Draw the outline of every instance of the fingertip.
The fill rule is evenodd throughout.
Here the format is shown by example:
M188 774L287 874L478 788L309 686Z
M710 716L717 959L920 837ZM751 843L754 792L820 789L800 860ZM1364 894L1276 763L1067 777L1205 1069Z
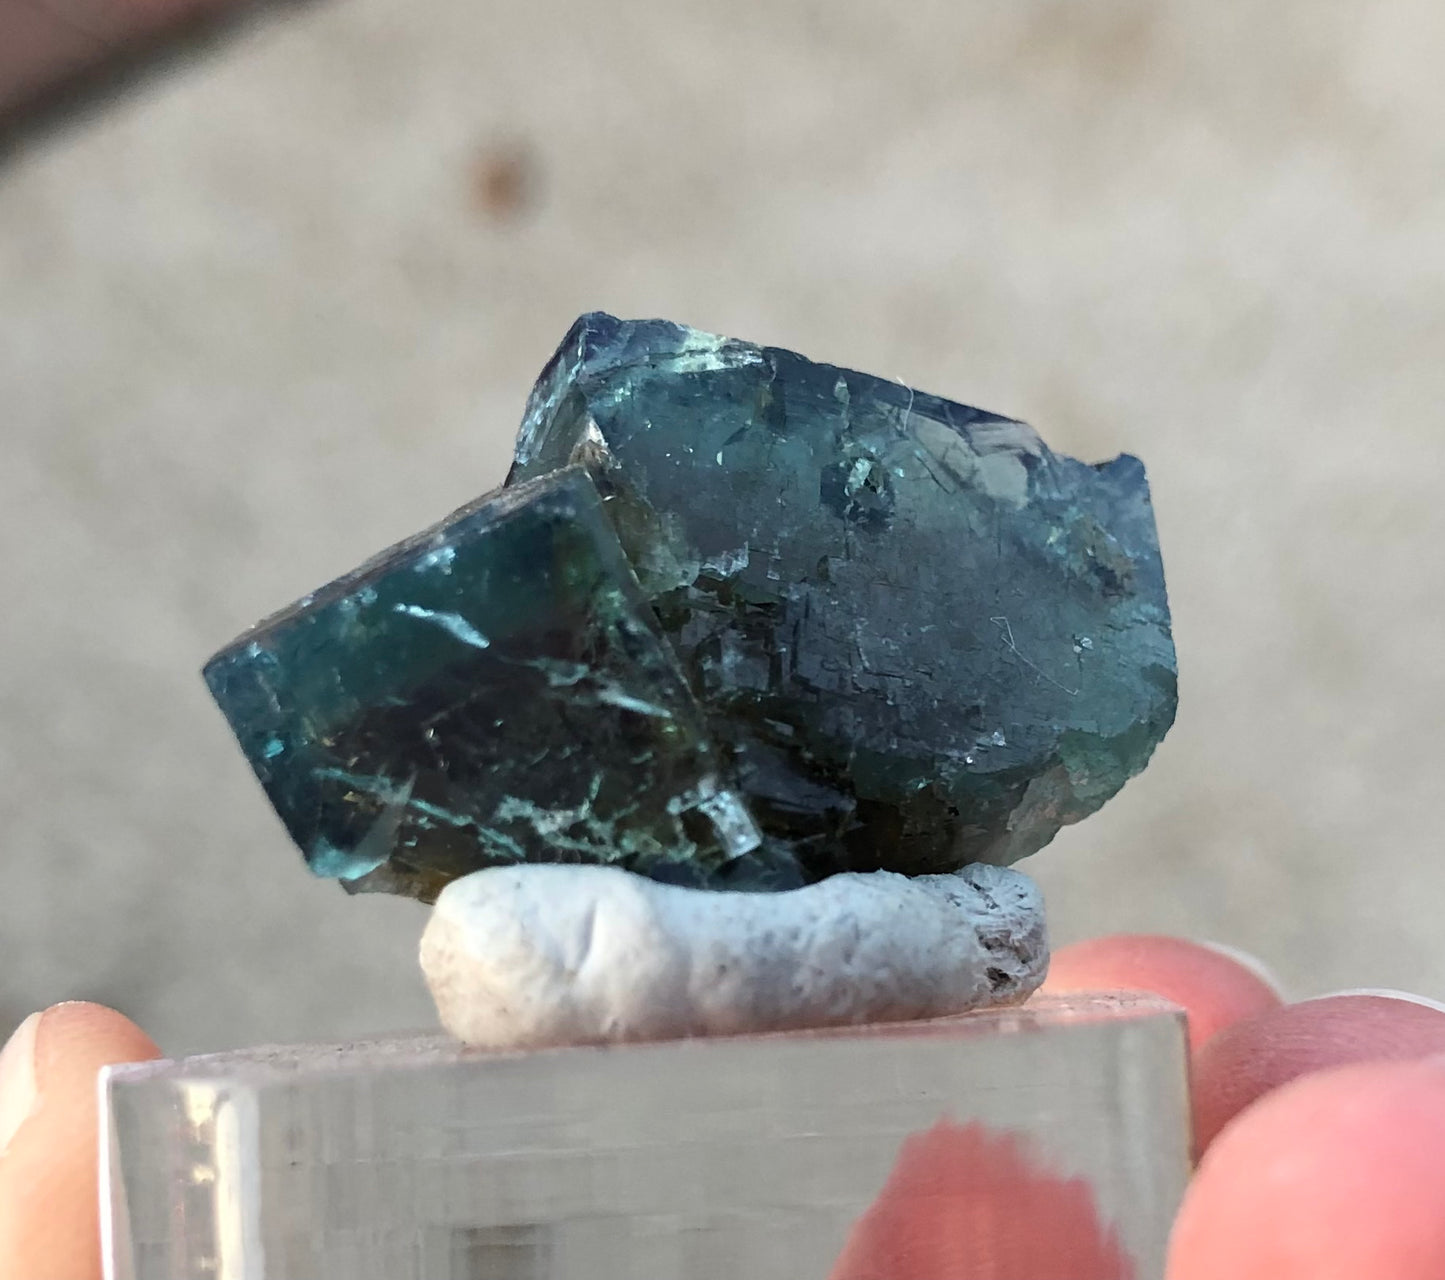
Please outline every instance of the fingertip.
M37 1011L23 1021L0 1050L0 1159L4 1155L16 1133L34 1109L37 1098L36 1059L35 1045L38 1027L43 1015Z
M1326 1068L1373 1061L1405 1061L1445 1052L1445 1013L1433 1005L1380 994L1348 994L1319 998L1270 1010L1230 1026L1202 1048L1193 1061L1193 1094L1196 1149L1203 1153L1228 1122L1257 1099L1299 1077Z
M1445 1013L1445 1003L1423 995L1392 988L1354 988L1340 990L1308 998L1295 1003L1311 1003L1315 1001L1333 999L1346 996L1367 996L1397 1000Z
M1088 940L1060 949L1053 957L1044 990L1057 992L1108 989L1142 990L1160 995L1183 1007L1188 1015L1190 1048L1195 1051L1230 1024L1282 1004L1279 988L1260 961L1220 944L1196 942L1164 935L1118 934Z
M1324 1277L1388 1277L1392 1280L1436 1280L1445 1273L1445 1145L1445 1059L1408 1062L1355 1064L1304 1076L1257 1101L1225 1128L1204 1158L1178 1215L1170 1244L1167 1280L1320 1280Z
M1272 994L1276 1004L1287 1002L1287 995L1279 978L1263 960L1240 947L1210 939L1198 939L1194 944L1221 956L1242 968L1250 974Z
M53 1082L68 1082L77 1075L93 1076L100 1066L118 1062L147 1060L162 1056L159 1048L137 1025L124 1015L106 1006L86 1001L68 1001L50 1007L39 1015L35 1043L37 1080L42 1094L49 1090Z
M103 1065L160 1057L156 1044L128 1019L115 1011L89 1002L67 1002L31 1016L13 1036L0 1060L0 1117L13 1128L0 1156L0 1276L24 1276L29 1280L85 1280L99 1275L97 1074Z

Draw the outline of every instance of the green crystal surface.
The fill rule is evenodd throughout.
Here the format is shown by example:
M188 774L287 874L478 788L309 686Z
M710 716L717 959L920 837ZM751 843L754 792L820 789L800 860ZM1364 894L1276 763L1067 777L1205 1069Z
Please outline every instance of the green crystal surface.
M453 876L504 861L601 861L704 887L786 888L844 870L947 871L973 861L1013 862L1096 809L1143 767L1175 716L1176 670L1163 573L1144 468L1130 455L1093 466L1051 452L1028 426L873 377L660 321L624 321L596 313L579 319L538 381L527 407L508 486L256 628L213 659L206 676L262 783L314 870L362 887L432 896Z

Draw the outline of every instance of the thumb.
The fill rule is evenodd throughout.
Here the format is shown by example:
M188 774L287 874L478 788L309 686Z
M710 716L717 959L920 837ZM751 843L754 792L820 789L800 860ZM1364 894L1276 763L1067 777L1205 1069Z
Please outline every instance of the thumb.
M160 1057L156 1045L123 1015L98 1005L72 1001L26 1018L0 1053L0 1276L42 1280L97 1280L101 1273L99 1238L97 1076L102 1065Z

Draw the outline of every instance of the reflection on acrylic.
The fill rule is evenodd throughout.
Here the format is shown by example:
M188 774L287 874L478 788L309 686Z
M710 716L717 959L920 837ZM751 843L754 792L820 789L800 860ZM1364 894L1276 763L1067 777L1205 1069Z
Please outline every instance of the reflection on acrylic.
M1051 1172L1023 1135L945 1119L927 1130L906 1138L883 1191L855 1226L829 1280L1137 1280L1115 1230L1103 1222L1088 1181Z

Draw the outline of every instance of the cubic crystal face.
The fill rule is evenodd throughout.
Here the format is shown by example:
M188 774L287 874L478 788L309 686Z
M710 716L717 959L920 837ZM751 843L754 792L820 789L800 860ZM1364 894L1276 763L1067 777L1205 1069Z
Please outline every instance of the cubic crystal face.
M1175 717L1176 669L1164 580L1144 468L1129 455L1095 467L1052 453L1026 425L854 372L660 321L627 322L596 313L578 320L534 389L518 442L512 480L540 475L575 458L596 472L625 547L742 792L780 862L792 858L807 881L841 870L949 871L973 860L1007 863L1041 848L1061 826L1092 813L1143 767Z
M686 884L746 866L759 838L741 805L724 788L695 703L661 639L589 477L574 467L474 503L245 634L207 664L205 676L275 807L314 871L357 888L399 891L430 900L453 878L487 865L532 860L612 863Z
M709 887L785 889L843 871L945 872L975 861L1014 862L1099 807L1145 764L1176 712L1176 670L1163 573L1143 466L1129 455L1095 467L1052 453L1028 426L883 380L661 321L627 322L596 313L579 319L538 381L527 408L508 485L266 622L215 657L205 675L269 796L314 870L356 887L434 896L448 880L484 866L521 861L615 863L661 879Z

